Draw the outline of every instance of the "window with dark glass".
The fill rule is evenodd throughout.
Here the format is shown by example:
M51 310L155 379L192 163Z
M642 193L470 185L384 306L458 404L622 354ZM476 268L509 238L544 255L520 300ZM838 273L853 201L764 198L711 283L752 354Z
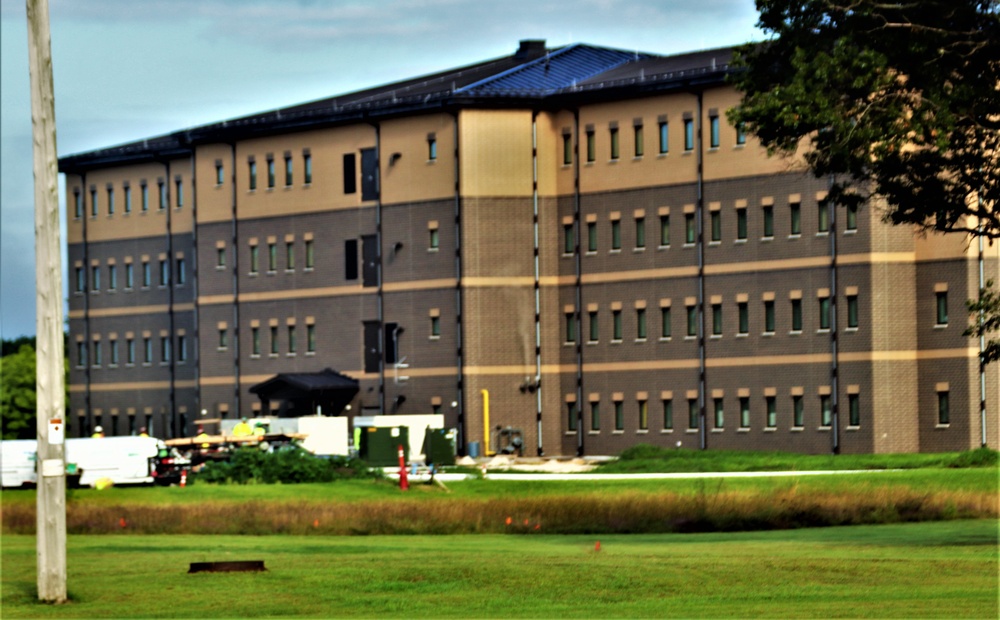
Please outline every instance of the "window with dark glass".
M694 213L685 213L684 217L685 219L685 244L690 245L696 243L696 225Z
M947 291L939 291L935 293L936 303L936 325L948 325L948 316Z
M109 185L107 188L107 207L108 215L113 215L115 212L115 199L114 188Z
M710 148L718 148L720 143L720 121L718 116L710 116Z
M854 204L849 204L846 208L846 219L845 228L852 231L857 229L858 206Z
M276 177L275 170L275 163L273 157L268 156L267 161L267 188L273 188L276 182L275 177Z
M261 352L260 331L258 327L251 327L251 336L252 346L251 351L253 356L260 356Z
M183 205L184 200L183 197L183 184L182 179L178 177L175 181L175 185L176 195L175 197L176 201L176 207L180 209Z
M124 213L129 214L132 212L132 197L131 188L127 183L123 187L123 203Z
M284 157L285 169L285 186L287 187L293 185L293 163L291 153L285 153Z
M573 148L572 141L572 136L569 134L563 134L562 138L563 150L563 164L568 165L572 163Z
M93 367L100 367L102 364L102 352L101 343L98 339L92 342L93 351L92 358L92 363Z
M141 212L147 212L149 208L149 203L148 186L144 183L140 184L141 204Z
M259 273L259 249L257 245L250 245L250 260L249 273L254 274Z
M646 317L646 310L643 308L636 308L636 325L637 329L636 334L636 338L640 340L644 340L647 338Z
M737 239L742 240L747 239L748 233L747 214L747 210L745 209L737 209L736 213L737 215Z
M749 428L750 424L750 401L749 397L739 397L740 415L740 428Z
M744 123L741 122L736 124L736 145L745 145L746 141L746 131Z
M637 249L645 247L645 217L635 217L635 231L636 239L635 246Z
M86 291L86 273L83 267L76 267L75 269L76 291L81 293Z
M620 220L611 220L611 250L621 250L621 229Z
M307 353L314 353L316 350L316 330L314 324L308 324L307 327Z
M594 162L596 159L596 143L595 132L592 130L587 130L586 134L587 146L587 162Z
M938 424L942 425L946 425L950 424L950 415L949 392L945 391L938 392Z
M440 331L440 316L430 316L431 323L430 328L430 335L433 337L439 337L441 332Z
M723 331L722 310L721 304L712 304L712 334L715 336L721 336Z
M821 426L826 427L831 426L832 422L831 395L821 395L820 398L821 420Z
M591 407L591 431L600 431L600 405L599 401L593 401L590 403Z
M217 349L228 349L228 329L224 327L218 329L218 336Z
M802 395L793 395L793 426L799 428L804 427L804 403Z
M801 222L800 203L792 203L789 205L790 209L790 235L797 235L801 234Z
M113 264L108 266L108 289L112 291L117 289L117 266Z
M831 312L830 297L820 297L818 301L819 303L819 325L821 330L829 330L831 325Z
M168 206L168 188L166 183L162 178L158 182L158 189L159 203L158 207L161 211L166 209Z
M670 307L661 307L661 339L667 339L671 337L671 320Z
M639 430L648 430L648 404L646 400L641 399L637 401L638 409L638 426Z
M345 264L345 280L352 281L358 279L359 264L358 255L358 241L355 239L349 239L344 242Z
M686 307L687 313L687 336L692 337L697 336L697 319L698 313L697 306L692 305Z
M662 247L666 247L670 245L670 224L669 215L660 215L660 240L659 245Z
M612 310L613 326L613 331L612 340L617 341L622 341L622 317L621 310Z
M714 414L715 422L714 427L718 429L724 428L725 421L724 414L724 400L721 398L714 398L713 401Z
M295 354L297 350L296 333L296 325L287 325L287 341L288 354Z
M314 244L313 239L308 239L304 241L305 247L305 269L309 270L313 269L315 265Z
M132 366L135 362L135 346L134 339L130 338L126 338L126 364Z
M765 397L766 413L766 425L768 428L772 428L776 427L776 419L777 415L776 406L776 397L772 396Z
M428 160L437 160L437 142L435 137L432 136L427 138L428 154Z
M307 151L303 151L303 180L304 184L311 184L313 174L311 153Z
M721 223L721 211L716 210L710 213L711 241L713 242L717 242L721 241L721 232L722 228Z
M765 206L762 208L763 214L763 237L768 238L772 238L774 235L774 221L773 206Z
M177 258L176 261L177 282L177 286L181 286L185 284L186 280L186 264L184 258Z
M269 330L270 340L270 355L277 355L279 351L278 334L278 327L272 325Z
M664 154L668 153L669 146L668 139L668 122L664 120L659 122L658 126L659 132L659 153Z
M669 430L673 429L673 422L672 399L662 399L663 425L663 430Z
M599 331L598 314L595 310L588 313L589 321L589 342L597 342L599 338Z
M147 288L151 286L151 269L150 265L148 261L142 261L142 287Z
M159 261L159 286L168 286L170 279L169 277L170 273L170 266L168 261L164 259Z
M170 338L165 336L160 338L161 356L161 362L165 363L170 361L171 357L171 342Z
M277 254L276 243L270 242L268 244L268 272L275 272L277 264Z
M597 227L596 222L588 222L587 226L588 232L588 252L597 252Z
M571 312L564 313L565 321L565 343L576 343L576 327L575 314Z
M215 185L222 185L224 182L224 168L223 164L221 160L217 160L215 163Z
M82 217L83 213L83 200L81 192L77 189L78 190L74 190L74 216L78 219Z
M764 312L765 322L764 329L765 333L773 334L775 331L775 306L773 300L766 300L764 303Z
M152 345L151 338L147 337L143 338L144 359L143 363L147 365L152 363Z
M857 295L849 295L847 298L847 326L850 328L857 328L859 323L859 314L858 299Z
M684 129L685 151L693 151L695 139L694 132L694 126L693 119L684 119Z
M357 179L356 156L354 153L348 153L343 155L343 182L344 194L352 194L357 192Z
M643 128L642 124L634 124L634 157L642 157L644 154L644 141Z
M700 414L698 400L696 399L688 399L688 429L695 429L699 428L699 418Z
M849 423L850 426L860 426L860 400L858 394L849 394L848 397Z
M824 233L829 231L829 204L825 201L820 201L818 205L818 232Z
M738 333L744 335L749 333L749 323L748 302L738 302Z
M574 253L575 249L575 237L573 224L563 224L563 232L564 246L563 253L568 255Z
M91 290L97 293L100 289L100 266L93 266L91 274Z
M795 332L800 332L802 329L802 310L801 299L791 299L792 321L791 329Z
M286 242L286 270L291 271L295 269L295 255L294 248L295 250L294 242Z
M574 401L567 403L567 428L571 431L576 431L578 427L578 422L577 405Z
M623 401L614 401L615 421L615 430L620 431L624 429L624 420Z

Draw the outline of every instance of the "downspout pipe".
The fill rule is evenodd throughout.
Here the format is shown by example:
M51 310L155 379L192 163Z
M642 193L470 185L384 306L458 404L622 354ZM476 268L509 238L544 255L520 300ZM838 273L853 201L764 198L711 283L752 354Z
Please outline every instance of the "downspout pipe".
M987 447L986 399L986 366L984 362L985 344L985 336L982 332L982 326L985 320L985 313L981 306L977 318L980 329L979 346L980 411L981 435L981 447ZM986 285L984 259L984 241L983 237L984 227L982 218L980 218L978 228L978 269L979 299L982 300L982 292ZM982 211L981 192L977 196L977 211Z
M536 413L537 456L544 456L543 444L541 374L541 328L540 295L539 218L538 165L537 122L538 110L533 110L532 115L532 162L533 198L533 263L534 315L535 348L534 352L535 368L534 385Z
M454 220L455 252L454 256L455 278L455 302L456 316L455 320L456 336L456 364L457 368L455 405L457 409L457 441L459 454L465 455L467 442L466 434L463 368L464 368L463 333L462 277L463 273L462 256L462 237L461 233L462 217L460 150L459 118L457 110L453 113L454 147Z
M376 224L376 270L377 286L376 297L377 319L379 327L379 352L380 356L379 371L379 409L380 415L386 415L386 402L385 385L386 363L385 353L386 349L384 315L383 252L382 248L383 242L382 208L381 187L381 151L380 144L381 134L379 122L368 120L374 129L375 145L375 186L376 202L375 206Z
M574 242L574 267L575 271L574 286L574 302L575 310L574 315L576 340L575 344L576 362L576 396L577 456L582 457L585 453L585 447L583 427L583 379L582 282L582 258L581 251L582 235L580 181L580 130L579 108L573 108L575 145L574 150Z
M194 379L196 406L196 411L202 411L202 402L200 386L200 330L198 296L198 281L199 267L197 207L196 162L196 150L192 147L191 154L191 193L192 249L190 260L191 270L192 321L193 325L192 344Z
M88 225L88 218L86 202L88 189L86 181L87 177L86 172L81 172L81 186L83 209L81 213L83 245L83 258L84 288L82 292L84 304L84 346L86 353L84 360L85 394L85 413L88 427L79 429L81 437L88 436L93 426L91 382L91 354L90 290L93 285L89 283L92 276L89 258Z
M829 298L830 308L831 368L832 447L833 455L840 455L839 393L839 342L837 308L838 286L838 274L837 219L837 210L835 206L826 202L823 207L827 212L830 219L829 224L830 252L830 294ZM832 188L836 179L831 175L829 179L829 187Z
M173 268L174 256L172 226L171 187L171 168L169 159L163 162L165 169L165 182L161 199L165 201L167 255L166 260L166 271L167 275L166 284L168 300L168 341L171 349L175 348L175 334L174 287L176 279ZM180 426L177 414L176 393L176 365L177 351L173 351L168 360L169 382L169 413L171 436L176 437L182 437L184 430Z
M699 90L695 93L697 98L696 113L697 190L695 220L696 225L697 283L697 304L698 318L697 322L698 338L699 377L698 397L699 401L699 449L707 450L706 378L705 299L705 265L704 242L704 157L703 134L703 92Z
M235 417L239 418L244 415L241 406L241 368L240 357L241 353L240 340L241 336L239 295L240 291L239 268L239 229L236 160L236 143L230 143L231 159L230 172L231 188L231 235L230 244L232 259L232 307L233 329L232 341L233 345L233 357Z

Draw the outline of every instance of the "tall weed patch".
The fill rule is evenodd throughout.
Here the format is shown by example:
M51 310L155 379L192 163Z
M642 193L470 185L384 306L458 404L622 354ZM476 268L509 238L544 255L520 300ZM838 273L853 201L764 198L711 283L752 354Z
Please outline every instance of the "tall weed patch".
M316 457L298 446L271 452L263 451L253 447L245 447L236 451L228 461L209 462L193 479L215 484L245 484L253 482L269 484L278 483L288 484L314 482L330 482L343 479L378 478L383 476L381 470L371 469L360 459L337 456L326 458Z

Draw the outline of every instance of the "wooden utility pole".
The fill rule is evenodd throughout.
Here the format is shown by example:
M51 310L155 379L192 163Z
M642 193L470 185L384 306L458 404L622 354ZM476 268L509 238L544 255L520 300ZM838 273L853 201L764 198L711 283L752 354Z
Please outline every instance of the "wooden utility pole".
M37 474L37 576L39 600L52 603L65 602L67 597L66 576L66 528L64 440L65 428L64 420L65 404L60 222L57 187L57 163L54 94L48 10L48 0L26 0L32 113L35 195L36 305Z

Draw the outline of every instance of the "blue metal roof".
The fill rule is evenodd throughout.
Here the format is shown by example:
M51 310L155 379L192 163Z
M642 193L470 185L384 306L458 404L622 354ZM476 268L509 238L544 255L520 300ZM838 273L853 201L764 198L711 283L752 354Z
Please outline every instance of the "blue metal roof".
M536 59L458 89L456 93L479 95L514 93L535 93L541 95L572 87L578 83L601 73L629 62L652 57L646 54L575 44L556 50Z

